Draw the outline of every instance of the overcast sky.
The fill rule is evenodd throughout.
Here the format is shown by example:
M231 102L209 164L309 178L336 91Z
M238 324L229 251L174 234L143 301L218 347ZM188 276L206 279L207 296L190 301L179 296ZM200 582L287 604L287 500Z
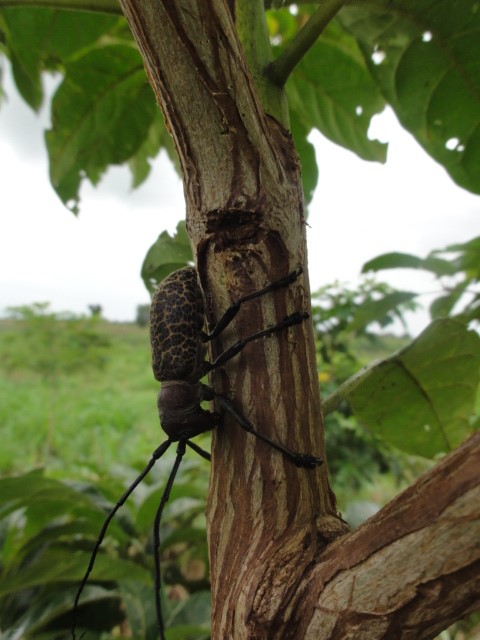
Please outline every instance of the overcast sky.
M47 301L56 309L87 313L89 304L101 304L106 319L133 321L137 305L150 300L139 275L145 253L163 229L173 231L185 212L182 184L163 153L155 162L151 176L141 188L131 192L129 171L122 168L111 169L96 189L87 184L83 187L80 214L77 218L63 206L50 185L43 130L48 123L48 113L36 116L22 102L11 85L7 83L7 98L0 111L0 164L2 211L0 218L0 312L9 306ZM371 133L390 143L387 165L363 162L353 154L331 143L317 133L313 135L320 171L320 180L314 200L309 209L309 258L312 289L335 280L356 282L363 263L377 255L389 251L404 251L421 255L454 242L463 242L480 233L480 198L457 187L442 168L434 162L398 124L391 113L375 119ZM426 292L432 290L432 281L419 273L396 271L383 278L399 287ZM426 314L412 321L412 332L418 332L426 322Z

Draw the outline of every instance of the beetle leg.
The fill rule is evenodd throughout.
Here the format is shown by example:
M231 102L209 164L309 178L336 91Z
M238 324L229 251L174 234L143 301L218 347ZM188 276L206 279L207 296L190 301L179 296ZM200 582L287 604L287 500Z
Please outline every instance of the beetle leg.
M253 292L242 297L236 301L228 308L220 319L209 333L203 333L202 337L204 341L208 341L216 337L230 324L237 314L242 304L247 301L260 297L280 288L286 287L293 283L303 271L303 267L299 266L288 275L267 285L261 289Z
M211 460L211 456L210 453L204 450L195 443L190 440L186 440L186 444L199 455L205 459L209 461Z
M288 316L278 323L240 340L220 354L213 362L204 361L202 376L213 370L221 366L231 359L241 351L242 351L247 344L253 341L280 331L293 325L298 324L309 318L309 314L305 312L296 312Z
M256 430L249 420L239 411L235 407L231 401L223 394L215 392L215 397L223 408L235 418L240 427L277 450L298 467L312 469L323 464L322 458L304 453L295 452L284 446L273 441Z

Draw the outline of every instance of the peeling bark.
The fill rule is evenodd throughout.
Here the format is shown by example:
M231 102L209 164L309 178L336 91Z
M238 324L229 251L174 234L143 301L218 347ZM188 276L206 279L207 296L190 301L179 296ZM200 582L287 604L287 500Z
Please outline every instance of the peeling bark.
M212 470L207 514L213 599L212 638L237 640L259 638L428 638L435 620L454 620L453 614L439 614L443 590L449 583L461 605L452 608L457 616L469 610L460 584L447 582L445 567L457 567L455 542L460 536L449 520L440 518L458 503L449 489L457 485L457 480L440 485L452 499L425 521L430 509L428 483L410 491L362 528L329 545L348 529L337 513L326 465L315 471L299 470L273 450L245 433L226 415L223 426L214 434ZM147 72L176 146L182 168L187 209L187 224L211 320L218 318L231 302L302 265L305 276L289 288L247 303L230 327L215 341L213 356L240 338L278 321L293 311L309 309L310 304L300 168L291 137L276 121L263 112L240 48L229 8L223 0L119 0L144 58ZM325 456L311 321L251 345L213 376L212 386L226 393L259 430L294 450ZM461 535L465 545L472 542L473 530ZM444 476L432 474L433 488ZM473 588L465 571L462 579ZM447 549L440 562L436 554ZM402 625L413 632L399 631Z

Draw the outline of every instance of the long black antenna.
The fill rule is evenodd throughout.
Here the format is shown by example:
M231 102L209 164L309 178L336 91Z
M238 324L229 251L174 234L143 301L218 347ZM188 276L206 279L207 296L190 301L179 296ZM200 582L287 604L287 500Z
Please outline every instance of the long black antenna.
M165 489L155 516L153 538L153 547L155 567L155 597L157 616L157 621L160 640L165 640L164 625L161 602L161 578L160 555L160 522L164 507L169 499L171 489L181 462L186 450L187 438L184 436L179 440L177 450L177 455Z
M79 587L75 598L72 615L72 625L71 630L73 640L76 640L77 613L80 598L94 565L97 555L110 523L113 518L119 509L142 481L153 467L158 459L165 453L173 441L168 439L159 446L153 453L150 460L145 468L125 492L110 512L103 525L93 550L88 567Z

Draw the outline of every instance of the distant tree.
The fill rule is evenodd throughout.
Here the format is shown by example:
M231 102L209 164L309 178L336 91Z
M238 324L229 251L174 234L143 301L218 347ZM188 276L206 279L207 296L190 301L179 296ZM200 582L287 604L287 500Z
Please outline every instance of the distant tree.
M102 313L102 306L98 304L89 304L88 307L90 311L92 317L98 318L101 317Z
M141 327L144 327L148 325L149 321L150 305L148 304L141 305L137 305L136 316L136 324Z

